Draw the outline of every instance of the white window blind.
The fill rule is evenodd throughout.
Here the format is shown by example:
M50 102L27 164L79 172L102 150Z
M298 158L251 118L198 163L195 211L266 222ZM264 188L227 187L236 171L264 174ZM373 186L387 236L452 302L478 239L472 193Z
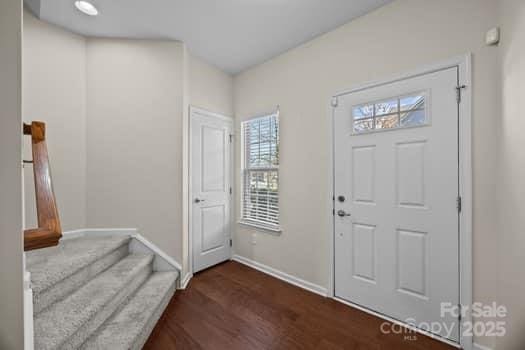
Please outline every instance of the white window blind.
M243 177L241 222L273 230L279 230L279 161L279 119L278 112L269 115L249 120L242 123L243 145Z

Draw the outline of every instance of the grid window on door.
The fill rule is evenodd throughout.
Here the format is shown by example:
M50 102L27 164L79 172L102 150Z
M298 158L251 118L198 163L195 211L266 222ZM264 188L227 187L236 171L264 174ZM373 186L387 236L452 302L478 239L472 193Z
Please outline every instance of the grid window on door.
M243 178L241 216L241 223L247 224L278 231L279 227L279 124L278 113L268 115L242 122L243 146Z
M427 93L416 93L408 95L386 99L379 101L371 102L352 107L353 131L355 134L392 129L414 127L428 124L427 111L426 113L427 98Z

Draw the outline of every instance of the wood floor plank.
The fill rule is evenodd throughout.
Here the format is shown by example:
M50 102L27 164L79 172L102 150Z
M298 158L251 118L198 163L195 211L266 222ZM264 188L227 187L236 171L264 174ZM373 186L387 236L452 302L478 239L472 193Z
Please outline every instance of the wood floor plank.
M210 279L203 277L195 288L213 299L230 313L250 325L252 335L262 342L266 344L281 336L285 328L290 324L295 321L298 315L290 311L272 304L263 301L254 293L233 282L226 284L222 283L222 277Z
M383 334L379 329L384 320L347 306L334 300L314 294L236 262L227 262L206 270L194 276L186 290L176 292L147 342L144 348L148 350L194 349L198 350L218 349L240 349L244 350L257 349L279 349L374 350L453 350L454 348L431 338L418 334L408 337L404 334Z

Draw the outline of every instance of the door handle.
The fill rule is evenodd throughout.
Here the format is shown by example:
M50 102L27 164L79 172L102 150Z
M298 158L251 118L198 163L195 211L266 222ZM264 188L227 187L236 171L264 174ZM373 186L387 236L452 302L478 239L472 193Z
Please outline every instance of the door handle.
M203 199L195 198L194 202L197 203L203 202L206 200Z
M349 213L347 213L343 210L338 210L337 213L338 216L343 217L347 216L351 216L351 214Z

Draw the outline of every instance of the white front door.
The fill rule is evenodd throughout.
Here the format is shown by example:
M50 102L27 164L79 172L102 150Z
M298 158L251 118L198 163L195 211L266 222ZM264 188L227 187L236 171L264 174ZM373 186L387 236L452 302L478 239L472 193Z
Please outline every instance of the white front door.
M335 214L334 218L335 264L335 296L398 320L426 328L427 324L433 327L427 330L454 341L459 341L459 320L449 315L441 318L440 309L441 303L459 304L459 217L457 205L458 195L458 104L455 96L459 70L455 67L339 96L334 115L335 135Z
M192 108L190 113L191 123L190 135L191 141L191 175L190 173L191 183L190 197L192 202L191 219L192 250L193 260L193 273L229 259L231 255L231 212L231 140L233 121L229 118Z

